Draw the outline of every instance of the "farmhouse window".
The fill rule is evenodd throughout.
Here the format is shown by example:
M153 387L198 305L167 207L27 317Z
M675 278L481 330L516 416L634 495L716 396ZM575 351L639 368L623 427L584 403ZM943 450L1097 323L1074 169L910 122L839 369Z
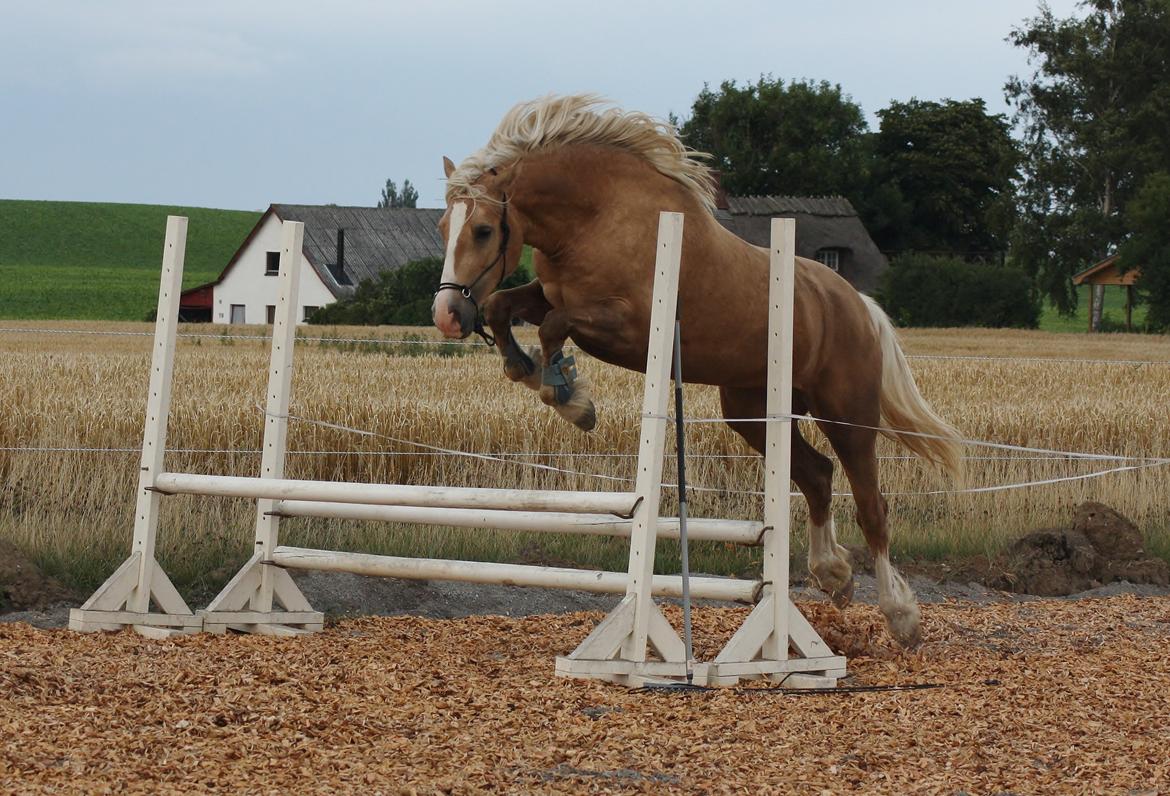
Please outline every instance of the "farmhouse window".
M266 254L265 276L274 276L279 274L279 268L280 252L276 251L268 251Z
M275 321L275 313L276 309L275 305L266 305L266 323L272 325Z
M303 310L303 316L301 320L308 321L311 316L319 309L319 306L304 305Z
M230 307L230 324L242 324L246 323L245 310L245 305L239 304L232 304Z
M835 248L822 248L816 252L815 259L829 267L834 271L839 271L840 251Z

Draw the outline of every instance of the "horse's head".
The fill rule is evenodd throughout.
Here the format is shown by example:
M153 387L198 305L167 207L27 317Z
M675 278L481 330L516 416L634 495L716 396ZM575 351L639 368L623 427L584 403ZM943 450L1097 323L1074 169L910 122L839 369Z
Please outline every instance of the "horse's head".
M445 256L442 276L432 307L434 325L448 338L465 338L475 329L480 303L517 267L523 244L515 212L509 214L507 190L510 175L502 175L491 170L477 180L470 195L455 196L449 200L447 210L438 225L445 242ZM443 158L446 174L449 178L456 168L449 158Z

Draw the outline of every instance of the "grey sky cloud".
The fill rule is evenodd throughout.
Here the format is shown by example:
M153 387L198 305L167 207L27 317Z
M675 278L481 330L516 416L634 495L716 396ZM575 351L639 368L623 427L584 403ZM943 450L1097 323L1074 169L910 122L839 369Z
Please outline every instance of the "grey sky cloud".
M460 159L484 143L504 110L519 101L548 93L595 91L630 109L684 116L704 83L754 80L762 74L839 82L870 116L892 100L984 97L992 111L1006 111L1001 89L1008 75L1027 71L1024 54L1003 42L1010 30L1037 12L1034 4L1018 0L845 2L656 3L610 0L575 3L523 0L484 3L267 0L212 0L196 3L65 0L61 2L6 3L0 33L0 197L160 203L259 209L271 202L374 204L384 179L412 179L427 207L442 204L442 155ZM1073 13L1074 0L1052 0L1058 16Z

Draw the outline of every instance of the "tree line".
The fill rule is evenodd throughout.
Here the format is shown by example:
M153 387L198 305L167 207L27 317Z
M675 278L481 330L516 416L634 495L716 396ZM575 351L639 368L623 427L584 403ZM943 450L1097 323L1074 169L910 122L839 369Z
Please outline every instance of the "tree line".
M989 113L983 99L894 101L876 113L880 124L870 131L862 109L836 84L762 77L754 83L723 82L716 90L705 85L685 121L675 120L687 145L711 154L727 191L733 194L841 194L851 201L877 245L893 259L884 303L914 315L927 305L907 293L917 282L897 273L900 264L938 280L924 256L939 256L938 270L957 284L991 283L1022 285L1034 308L1009 312L1011 325L1035 325L1037 303L1044 298L1065 314L1076 310L1072 274L1116 253L1122 270L1140 268L1139 298L1148 305L1147 324L1154 329L1170 329L1170 41L1170 4L1163 0L1086 0L1074 16L1058 19L1046 5L1009 34L1008 41L1028 52L1031 74L1008 77L1004 89L1012 115ZM991 313L1004 322L1003 306Z

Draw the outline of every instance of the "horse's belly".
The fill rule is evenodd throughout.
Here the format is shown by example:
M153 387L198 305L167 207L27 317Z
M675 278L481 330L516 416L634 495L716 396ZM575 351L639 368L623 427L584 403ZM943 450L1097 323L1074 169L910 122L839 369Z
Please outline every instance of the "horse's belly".
M689 347L683 342L683 374L685 382L742 388L763 386L766 382L766 356L764 352L719 350L715 351L699 351ZM645 372L648 350L648 346L619 348L609 345L605 341L591 338L585 335L574 335L573 340L583 351L596 358L611 364L638 372Z
M586 335L574 334L572 338L574 343L586 353L595 358L616 366L639 372L644 372L646 363L646 352L644 348L641 352L628 348L619 348L609 345L605 341L592 338Z

